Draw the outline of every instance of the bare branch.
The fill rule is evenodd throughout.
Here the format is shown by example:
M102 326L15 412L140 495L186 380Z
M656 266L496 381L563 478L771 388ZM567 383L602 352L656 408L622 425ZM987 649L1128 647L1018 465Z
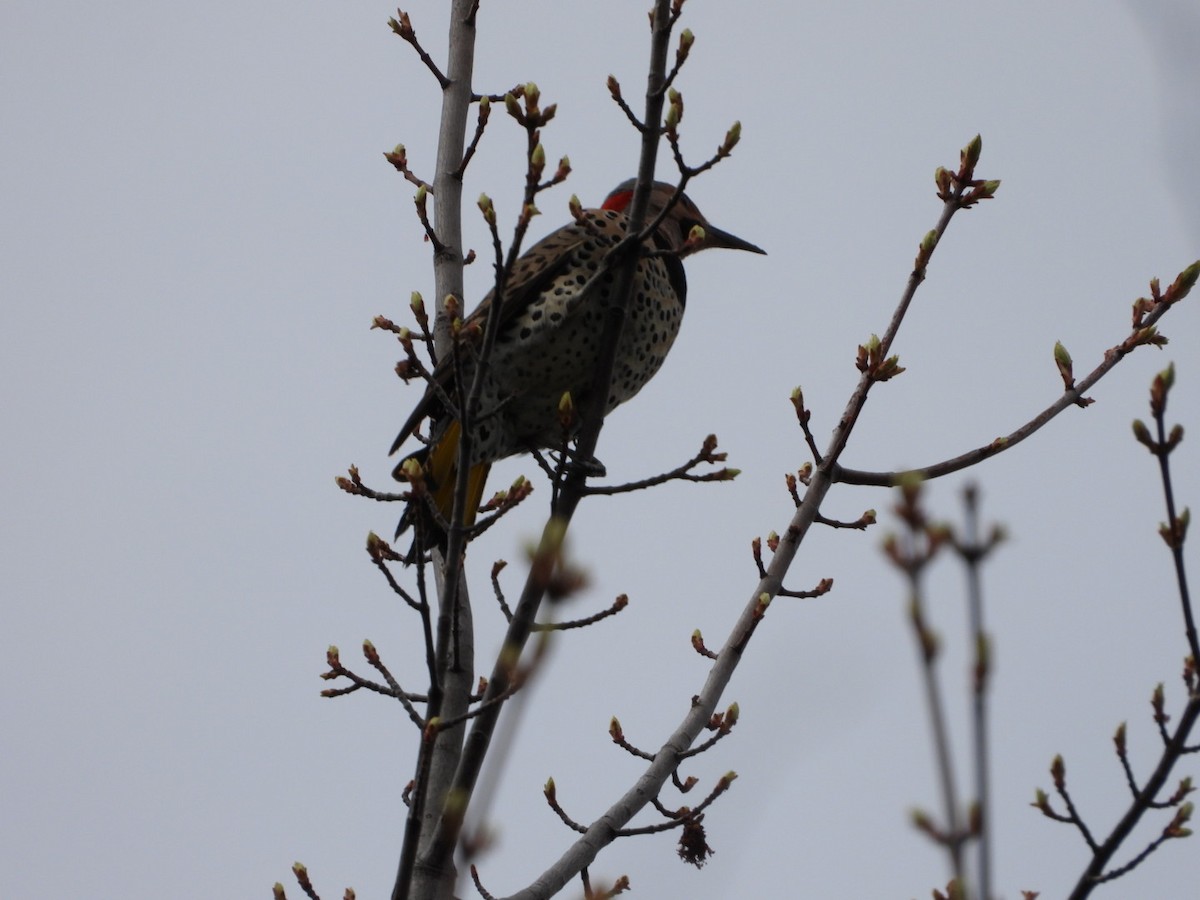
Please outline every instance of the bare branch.
M620 85L615 76L609 75L607 81L607 86L611 96L614 101L626 116L628 120L639 133L644 134L646 131L646 126L636 115L632 109L625 101L622 95Z
M476 129L469 145L464 153L462 161L455 174L461 179L476 151L485 130L490 114L490 98L483 97L478 100L478 112Z
M438 356L444 356L450 345L450 322L442 312L447 299L464 297L461 212L462 183L454 174L463 161L473 73L476 0L451 0L447 75L438 78L443 97L435 173L435 210L439 240L433 258L438 315L433 330ZM428 857L417 867L418 847L429 845L460 759L464 726L438 729L421 741L392 900L444 895L455 877L450 855ZM430 634L431 623L425 613L426 640L434 639L435 654L428 661L432 676L426 717L452 719L466 711L471 693L474 666L471 610L460 568L462 537L452 533L446 555L451 567L438 571L440 598L435 635ZM416 39L410 22L405 29L403 13L400 36L412 43ZM423 568L423 554L418 545L418 566Z
M473 863L469 868L472 879L476 889L484 900L496 900L495 896L486 890L483 886L476 867Z
M815 438L809 426L811 411L805 407L802 388L798 385L791 394L791 401L793 405L807 445L812 458L813 464L817 465L821 464L821 455L816 443Z
M422 61L439 82L440 87L444 90L451 84L450 79L444 75L436 64L419 42L407 13L398 9L397 14L398 18L389 18L388 24L394 32L413 47Z
M717 445L716 435L709 435L696 455L683 464L665 473L638 481L617 485L584 486L583 495L597 495L608 496L641 490L675 480L695 482L732 481L741 472L737 469L727 468L698 475L691 473L700 464L722 462L726 460L727 454L714 452Z
M556 792L556 787L553 778L548 780L544 790L544 795L551 808L559 817L567 827L580 833L586 833L587 828L574 820L569 816L557 801Z
M1134 304L1137 311L1140 304L1147 304L1136 319L1134 328L1125 340L1105 352L1102 362L1072 388L1067 388L1057 400L1032 419L1008 435L994 440L989 444L941 462L913 469L891 472L875 472L838 467L835 480L849 484L885 486L895 486L910 478L930 480L967 468L1012 448L1029 437L1066 409L1087 402L1085 394L1133 350L1142 345L1160 345L1162 339L1153 326L1181 296L1169 298L1166 294L1156 302L1143 299ZM1180 280L1192 269L1200 265L1200 261L1180 275Z
M831 591L834 583L833 578L823 578L813 589L802 591L796 591L787 589L782 587L777 591L777 596L805 599L813 599L825 595Z
M423 187L432 192L433 187L409 170L405 145L399 144L390 152L385 152L384 155L388 162L394 166L408 181L419 188Z
M402 704L410 719L419 728L425 728L425 721L416 710L412 703L426 701L426 697L405 692L379 659L377 652L370 641L364 641L364 654L370 664L383 674L387 682L386 686L360 677L341 664L337 647L330 647L326 654L329 671L322 674L322 679L331 680L341 677L351 681L352 687L328 689L321 692L322 696L331 698L348 694L360 689L365 689L386 696L394 697Z
M694 42L694 36L690 29L684 29L680 35L673 66L664 79L663 90L670 89L687 59ZM674 15L676 21L679 15Z

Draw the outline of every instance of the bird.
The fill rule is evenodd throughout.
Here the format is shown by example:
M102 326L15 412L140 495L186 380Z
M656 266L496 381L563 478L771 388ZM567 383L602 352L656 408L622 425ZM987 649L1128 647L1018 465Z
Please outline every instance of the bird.
M608 310L614 302L616 266L603 267L607 255L624 239L636 180L630 178L611 191L599 209L586 209L519 256L505 285L498 311L492 290L462 324L484 328L490 315L499 315L494 342L474 417L464 524L474 524L492 462L538 449L562 448L565 428L558 407L568 391L577 409L587 402ZM632 293L616 351L613 376L603 415L635 396L659 370L680 329L688 292L682 259L703 249L722 248L765 254L762 248L711 225L690 198L668 182L653 182L646 222L651 223L667 208L665 216L644 243L635 266ZM431 382L394 440L389 455L395 454L427 418L431 421L428 443L403 458L392 474L399 481L412 481L412 460L419 464L439 517L424 512L424 501L411 501L398 526L397 536L421 516L422 532L444 547L445 533L437 518L451 520L462 427L444 401L451 397L456 405L454 365L444 358L432 372ZM459 354L461 384L470 385L475 373L476 354Z

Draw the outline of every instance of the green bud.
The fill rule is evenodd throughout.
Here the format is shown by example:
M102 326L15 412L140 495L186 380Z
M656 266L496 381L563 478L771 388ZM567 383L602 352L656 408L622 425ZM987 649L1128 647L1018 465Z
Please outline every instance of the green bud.
M1061 367L1070 368L1072 365L1072 359L1069 353L1061 342L1056 342L1054 349L1054 357L1057 364Z
M960 159L964 167L969 171L973 170L977 163L981 155L982 143L981 135L977 134L963 149L960 155Z
M735 121L726 134L724 144L724 149L727 153L734 148L740 140L742 127L740 121Z
M496 215L493 203L490 197L485 193L481 193L477 202L478 206L481 211L486 222L493 225L496 221Z
M1200 261L1196 261L1179 274L1174 282L1168 290L1168 294L1173 302L1181 299L1188 294L1200 278Z
M1160 372L1157 377L1161 380L1164 389L1168 390L1174 385L1175 379L1175 368L1172 361L1168 367Z
M1153 447L1153 440L1147 427L1143 421L1139 419L1135 419L1132 424L1132 429L1136 440L1140 443L1148 447Z
M1060 754L1056 754L1052 762L1050 771L1057 785L1060 784L1065 777L1065 762Z

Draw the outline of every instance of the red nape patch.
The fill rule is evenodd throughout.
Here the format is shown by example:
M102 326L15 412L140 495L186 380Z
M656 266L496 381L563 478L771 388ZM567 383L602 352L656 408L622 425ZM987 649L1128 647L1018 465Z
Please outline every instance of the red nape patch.
M620 211L624 211L631 201L633 196L632 190L614 192L603 203L602 208L606 210Z

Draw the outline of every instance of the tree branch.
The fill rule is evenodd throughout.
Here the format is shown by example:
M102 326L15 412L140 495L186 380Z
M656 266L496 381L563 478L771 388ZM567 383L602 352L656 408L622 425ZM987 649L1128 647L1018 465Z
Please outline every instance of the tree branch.
M935 464L897 472L879 472L838 468L836 480L843 483L861 485L896 486L911 478L930 480L964 469L1007 450L1025 440L1070 406L1084 406L1091 402L1084 395L1134 349L1144 344L1160 345L1166 341L1159 335L1154 326L1174 303L1183 298L1185 291L1173 297L1169 291L1164 297L1137 301L1151 304L1144 316L1135 316L1134 328L1126 339L1106 352L1101 363L1081 381L1066 388L1057 400L1028 422L1006 436L997 438L987 445ZM1198 261L1182 273L1180 278L1200 266Z
M658 137L657 130L662 114L662 95L655 96L664 76L670 31L667 26L668 2L657 0L645 120L655 126L643 134L637 186L631 207L628 236L614 252L619 263L613 295L619 301L610 308L602 337L602 353L593 382L604 389L593 391L594 406L585 413L577 448L580 459L592 459L603 422L604 407L612 377L616 348L630 295L638 248L636 239L647 213L650 186L653 181ZM587 474L576 465L569 474L555 510L544 530L540 545L506 635L504 648L490 679L485 701L506 693L511 667L504 664L504 659L519 658L530 635L550 572L545 562L556 558L569 522L581 497ZM465 807L473 791L496 726L501 706L493 705L474 720L454 782L454 793ZM462 822L461 810L444 813L428 856L429 863L440 868L450 864Z
M634 784L607 811L589 826L586 833L530 885L507 900L544 900L560 890L601 851L647 802L659 792L682 758L708 724L752 636L774 596L779 593L784 578L834 481L834 470L877 376L873 370L863 372L806 492L781 540L764 576L760 578L712 666L700 692L693 698L684 717ZM964 185L944 200L943 212L930 238L924 241L915 266L881 345L889 348L916 291L925 276L925 269L937 241L960 206ZM660 0L656 11L667 4Z
M438 79L444 90L434 184L436 226L440 245L433 257L438 314L435 318L434 335L438 353L444 358L450 347L449 321L441 312L447 297L461 298L464 294L461 207L462 184L458 172L464 157L474 58L476 3L472 0L453 0L450 13L447 75ZM449 893L454 881L453 858L416 859L432 841L460 757L465 724L437 731L421 742L417 765L416 787L409 807L392 900L434 900ZM436 679L430 686L426 719L459 717L465 713L470 701L474 665L472 627L469 600L460 568L456 566L447 579L435 555L434 568L440 602L436 633Z

